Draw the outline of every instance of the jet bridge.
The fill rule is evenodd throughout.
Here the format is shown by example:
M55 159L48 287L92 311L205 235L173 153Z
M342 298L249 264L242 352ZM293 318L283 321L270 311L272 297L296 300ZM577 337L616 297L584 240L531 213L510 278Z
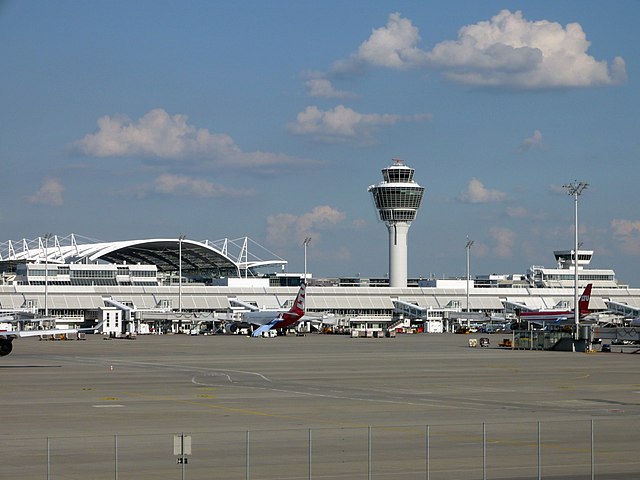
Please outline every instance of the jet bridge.
M235 308L243 308L250 311L258 311L259 309L256 305L240 300L237 298L229 298L229 302L232 309Z
M623 303L613 301L609 300L605 300L604 302L608 310L616 314L623 316L627 318L635 318L640 317L640 308L636 307Z
M107 304L122 310L123 314L123 321L130 321L131 319L133 308L127 305L122 303L115 300L111 297L103 297L102 300Z

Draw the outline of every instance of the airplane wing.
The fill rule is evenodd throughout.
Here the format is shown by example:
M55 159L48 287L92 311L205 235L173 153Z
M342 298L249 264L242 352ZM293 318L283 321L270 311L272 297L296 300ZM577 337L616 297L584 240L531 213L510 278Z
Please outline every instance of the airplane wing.
M77 333L78 329L50 329L48 330L30 330L8 331L4 331L0 332L0 337L10 338L27 337L47 335L54 335L70 333Z
M264 332L268 331L274 326L281 321L281 317L277 317L270 322L261 326L257 329L253 331L254 332L250 335L253 337L261 337Z
M0 356L5 356L11 353L12 349L12 341L16 338L50 335L57 335L84 332L95 331L99 329L103 323L103 320L93 327L70 329L56 329L34 330L1 331L0 332Z

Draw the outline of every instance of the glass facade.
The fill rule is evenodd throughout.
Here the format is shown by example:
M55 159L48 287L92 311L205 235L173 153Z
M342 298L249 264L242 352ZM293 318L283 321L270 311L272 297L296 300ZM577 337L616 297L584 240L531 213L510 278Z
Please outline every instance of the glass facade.
M411 221L415 219L417 210L420 206L424 191L424 188L419 186L398 186L394 187L390 186L380 186L374 188L372 192L375 205L378 210L382 221Z
M155 286L159 285L157 269L155 265L136 265L131 268L127 265L105 265L101 264L89 265L49 265L47 269L48 273L45 276L45 267L41 264L22 264L17 266L16 272L19 283L25 285L43 285L47 282L52 285L132 285L132 281L137 285Z
M397 167L393 168L382 169L382 174L385 182L392 183L412 183L413 181L414 169L406 167Z
M380 219L385 222L410 222L415 219L417 211L420 207L424 192L424 188L413 181L414 169L404 166L401 160L394 159L395 165L382 170L382 173L384 181L376 186L370 186L368 190L371 192L376 209L378 210Z

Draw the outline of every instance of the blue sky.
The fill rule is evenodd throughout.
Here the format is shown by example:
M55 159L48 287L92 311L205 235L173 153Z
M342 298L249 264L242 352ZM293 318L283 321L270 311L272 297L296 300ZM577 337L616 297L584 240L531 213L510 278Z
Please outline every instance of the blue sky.
M471 265L473 274L523 273L530 264L553 266L553 250L573 247L574 203L560 186L577 180L590 183L580 199L580 242L596 252L591 266L615 269L621 281L640 287L640 212L637 202L640 98L638 58L640 2L552 1L343 2L283 1L8 1L0 2L0 123L0 156L3 168L0 219L1 241L74 233L102 240L187 236L196 240L248 237L290 261L289 271L303 271L303 239L309 235L308 268L316 276L383 276L387 271L387 231L378 220L366 187L381 180L380 171L397 156L416 169L415 179L426 189L423 205L409 233L409 276L465 275L467 235L474 240Z

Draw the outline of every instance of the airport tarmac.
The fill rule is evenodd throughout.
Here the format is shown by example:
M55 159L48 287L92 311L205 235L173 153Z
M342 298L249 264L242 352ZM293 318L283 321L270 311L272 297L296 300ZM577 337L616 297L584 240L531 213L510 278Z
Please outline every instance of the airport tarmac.
M48 478L112 478L113 437L130 444L121 451L143 450L180 432L192 436L197 447L226 452L224 461L219 459L200 471L226 472L214 478L312 478L334 478L427 478L480 478L489 464L492 478L537 478L542 458L547 478L584 478L597 467L597 478L640 478L640 460L636 460L640 439L640 355L631 355L632 347L613 347L613 353L583 353L510 350L496 348L504 335L488 335L492 346L469 348L468 340L482 335L424 334L382 339L327 335L250 338L242 336L139 336L136 340L110 339L88 334L86 341L43 341L33 338L15 340L13 354L1 358L3 425L0 442L5 473L14 467L21 475L7 478L40 478L46 457ZM161 461L149 454L135 460L121 460L117 469L141 469L151 478L160 478L153 471ZM372 442L395 459L408 452L416 464L382 462L372 451ZM89 458L100 450L105 458L94 464L101 476L86 475L81 468L92 468ZM71 460L73 452L81 451L94 441L100 443L79 461ZM212 478L198 475L195 453L188 470L189 478ZM21 467L25 449L29 449L33 474ZM347 452L355 442L362 455L351 462ZM342 467L328 457L333 447L332 459L344 454ZM178 470L164 470L167 478L179 478ZM426 454L425 447L437 448L439 440L442 451ZM276 468L292 462L286 476ZM148 478L139 472L125 478ZM295 460L287 453L299 449ZM424 456L434 465L426 467Z

